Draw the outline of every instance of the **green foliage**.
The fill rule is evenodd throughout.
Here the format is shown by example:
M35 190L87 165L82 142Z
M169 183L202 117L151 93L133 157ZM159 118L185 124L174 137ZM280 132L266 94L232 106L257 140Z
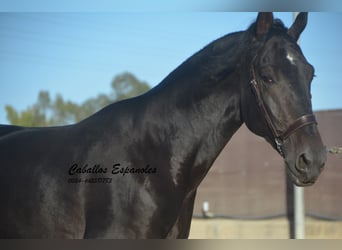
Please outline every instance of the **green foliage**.
M149 86L146 82L142 82L138 80L135 76L129 73L123 73L123 74L116 76L112 82L112 87L114 91L115 95L115 99L118 100L126 99L131 97L136 96L149 90Z
M9 105L5 107L8 120L11 124L25 126L49 126L69 124L77 122L91 115L105 106L116 101L133 97L141 94L149 90L150 88L148 84L139 80L131 73L123 73L114 78L111 85L114 93L107 94L99 94L98 96L88 99L81 104L76 103L68 100L64 100L62 96L58 94L56 95L55 99L52 99L47 91L40 91L39 93L37 102L23 111L18 111L13 107Z

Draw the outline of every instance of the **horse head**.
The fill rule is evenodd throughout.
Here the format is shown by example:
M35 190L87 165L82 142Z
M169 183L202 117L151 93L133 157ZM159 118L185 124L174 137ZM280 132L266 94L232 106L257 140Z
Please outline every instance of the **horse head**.
M243 100L241 109L243 120L251 131L265 138L283 157L287 168L287 172L295 184L299 186L311 185L315 182L323 168L326 160L326 149L322 142L312 110L310 87L314 76L314 68L307 61L297 43L299 37L307 23L307 13L300 13L290 28L286 29L280 20L273 20L273 13L259 13L257 20L249 29L247 33L250 44L245 64L250 70L250 75L244 76L246 84L242 89Z

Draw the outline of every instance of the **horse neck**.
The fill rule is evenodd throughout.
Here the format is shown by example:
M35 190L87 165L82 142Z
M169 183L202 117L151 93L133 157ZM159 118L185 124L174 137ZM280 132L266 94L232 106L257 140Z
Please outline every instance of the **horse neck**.
M191 176L191 180L182 180L189 184L190 189L196 188L202 180L223 148L242 123L240 117L240 94L239 77L235 70L236 62L231 58L226 58L224 55L219 57L211 57L211 55L199 55L199 58L191 58L165 79L150 95L154 95L151 107L150 113L155 120L154 124L159 124L158 129L154 129L160 136L161 143L168 143L171 150L170 162L171 172L173 175L175 184L181 183L180 176Z

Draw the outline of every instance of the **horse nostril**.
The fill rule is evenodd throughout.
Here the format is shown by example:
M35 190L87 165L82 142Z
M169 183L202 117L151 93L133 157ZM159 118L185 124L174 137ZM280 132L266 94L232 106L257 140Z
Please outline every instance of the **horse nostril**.
M298 158L296 166L295 166L298 171L301 172L307 172L308 168L312 162L308 156L308 155L304 153L302 154L298 157Z
M325 161L325 157L320 156L320 154L315 152L309 152L304 152L301 154L299 154L295 163L294 170L298 172L296 174L302 183L309 183L313 184L316 180L323 169Z

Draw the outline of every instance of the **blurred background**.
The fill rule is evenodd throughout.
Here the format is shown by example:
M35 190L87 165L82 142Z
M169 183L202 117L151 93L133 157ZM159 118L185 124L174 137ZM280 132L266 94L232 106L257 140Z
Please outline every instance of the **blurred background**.
M236 238L241 239L250 238L254 239L265 238L287 239L295 237L293 193L291 191L292 183L287 185L285 166L282 158L268 145L264 139L254 135L243 125L228 143L199 187L197 194L194 212L194 219L192 225L191 238ZM329 153L325 168L318 180L313 186L303 188L304 194L304 238L313 239L342 239L342 197L339 192L342 188L342 154L333 154ZM323 142L327 145L342 145L342 135L339 130L342 119L342 109L315 112Z
M212 41L226 34L246 29L255 19L258 13L252 12L154 12L78 13L1 12L0 20L0 123L30 126L50 126L76 123L110 103L140 94L155 86L174 69L186 59ZM289 223L287 218L285 169L282 160L263 139L255 136L243 126L225 148L198 190L190 237L195 238L289 238ZM313 107L317 117L324 143L328 146L342 146L342 134L339 129L342 121L341 81L342 35L338 28L342 21L342 13L313 12L309 14L308 25L301 37L301 47L306 58L316 69L316 76L312 84ZM338 192L342 189L342 154L329 154L326 168L318 182L312 187L305 188L306 238L342 238L342 199ZM287 27L292 24L293 16L291 12L275 12L275 17L281 19ZM203 214L203 207L209 210Z

